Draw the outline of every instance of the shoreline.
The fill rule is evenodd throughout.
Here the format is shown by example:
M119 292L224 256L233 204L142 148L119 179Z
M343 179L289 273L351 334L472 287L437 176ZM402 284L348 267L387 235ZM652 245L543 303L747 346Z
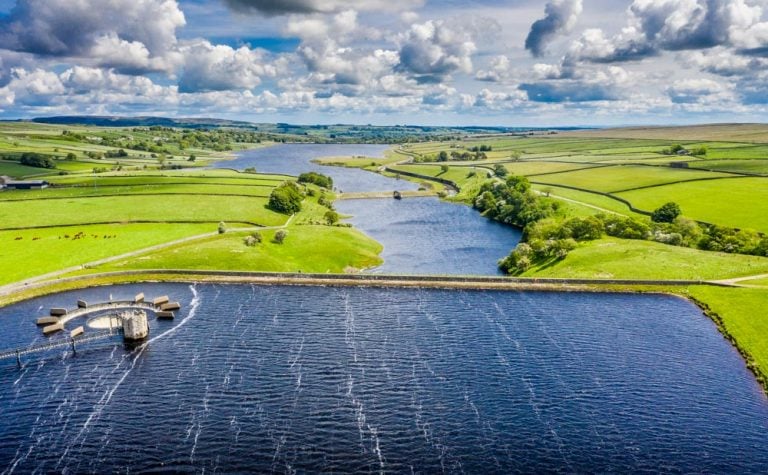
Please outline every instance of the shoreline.
M467 276L439 276L360 274L310 274L215 271L161 270L123 271L84 275L34 283L0 297L0 308L24 301L68 291L90 288L143 283L149 284L172 283L237 285L243 284L330 287L354 287L420 289L466 290L603 293L665 295L686 300L697 307L705 317L712 321L720 334L741 356L747 369L753 374L764 395L768 396L768 374L756 364L753 357L725 327L722 317L711 309L707 303L688 294L687 287L695 286L732 287L726 284L708 281L595 280L591 279L537 279L527 278Z

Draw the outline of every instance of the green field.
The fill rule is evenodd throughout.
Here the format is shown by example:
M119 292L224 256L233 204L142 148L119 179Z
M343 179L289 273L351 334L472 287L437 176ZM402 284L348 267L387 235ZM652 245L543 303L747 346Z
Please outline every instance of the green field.
M616 192L632 188L653 186L676 182L709 178L715 178L730 177L730 175L703 171L684 169L675 169L662 167L634 166L627 165L586 169L553 174L535 178L536 182L541 184L564 185L585 189L604 192Z
M313 226L290 226L288 230L288 236L282 245L271 242L276 231L265 231L261 233L265 241L253 247L246 246L243 240L249 233L231 233L187 244L171 247L162 251L95 268L96 272L115 270L153 269L219 270L294 272L329 273L341 273L354 269L364 269L378 265L382 262L378 255L381 251L381 245L356 230L343 227Z
M207 224L181 224L173 225L129 224L117 225L78 226L70 228L55 228L15 231L0 231L0 257L4 270L0 275L0 286L31 277L137 250L186 237L215 232L217 225ZM75 235L83 233L83 237L75 239Z
M765 310L768 299L768 289L742 289L707 287L696 286L689 289L690 295L704 303L721 318L723 330L732 337L737 345L745 355L748 365L753 365L762 373L763 377L768 377L768 319ZM762 383L768 389L767 382L764 378Z
M768 258L711 252L688 248L671 246L649 241L606 238L581 244L564 259L540 268L532 268L523 275L533 277L588 278L607 279L664 279L687 280L719 280L768 273Z
M266 209L267 199L237 196L213 196L197 197L193 195L143 196L131 195L118 196L78 198L54 200L16 201L4 201L0 207L0 229L8 229L53 226L66 226L95 223L166 222L175 223L182 222L217 223L221 221L254 225L269 226L282 225L288 217Z
M765 203L768 203L768 178L737 178L731 179L683 183L648 189L619 193L618 196L628 200L636 207L645 210L652 210L669 201L678 202L685 216L702 221L731 227L768 232L768 213L765 213Z

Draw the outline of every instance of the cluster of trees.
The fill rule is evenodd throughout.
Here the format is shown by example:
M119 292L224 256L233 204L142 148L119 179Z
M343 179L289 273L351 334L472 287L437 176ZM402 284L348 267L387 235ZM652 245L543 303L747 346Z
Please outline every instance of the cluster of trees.
M56 165L52 158L37 153L31 152L26 152L21 155L20 160L20 164L27 166L41 168L52 169L56 168Z
M105 156L108 158L123 158L128 157L128 154L123 148L116 150L109 150L105 152Z
M322 188L325 188L331 190L333 187L333 181L331 177L319 173L313 172L307 172L299 175L298 180L299 183L310 184L314 184Z
M558 202L538 195L532 191L530 183L525 177L512 175L503 182L495 181L487 181L481 187L473 203L474 207L483 213L483 215L501 222L523 228L538 221L554 216L560 207Z
M548 262L565 258L571 250L575 249L578 242L596 240L605 235L625 239L648 240L670 245L681 246L713 251L768 256L768 238L754 231L734 229L711 225L703 225L680 215L680 207L674 203L668 203L654 211L650 222L630 217L611 214L601 214L585 217L575 217L565 220L559 220L555 218L544 219L530 223L525 227L524 240L506 257L499 262L499 267L504 271L511 274L523 273L535 264L542 265Z
M454 151L448 152L444 150L436 154L428 155L418 155L414 157L414 162L419 163L443 162L452 161L475 161L486 160L487 156L485 152Z
M707 145L702 145L688 149L686 149L683 145L679 144L675 144L670 147L663 149L661 153L668 155L677 155L679 152L687 150L690 155L697 156L706 156L708 151Z
M478 145L480 146L475 146L468 149L472 152L488 152L492 151L492 146L488 145Z
M301 187L295 182L291 181L287 181L275 188L271 193L269 198L268 207L277 212L285 214L293 214L302 210L302 201L304 200L305 194Z

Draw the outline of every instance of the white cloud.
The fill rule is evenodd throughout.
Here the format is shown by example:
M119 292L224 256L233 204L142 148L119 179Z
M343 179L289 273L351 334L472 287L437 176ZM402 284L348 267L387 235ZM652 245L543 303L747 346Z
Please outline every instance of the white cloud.
M400 59L397 69L412 76L421 82L441 82L447 79L452 73L459 72L470 73L472 69L472 55L477 49L471 33L458 24L450 24L441 20L431 20L424 23L412 25L408 32L401 36Z
M184 59L183 71L179 81L179 88L183 92L219 91L233 89L252 89L261 84L262 76L274 77L277 73L277 69L267 61L266 54L263 50L254 50L244 46L237 49L224 45L214 45L205 40L186 45L181 48Z
M424 4L424 0L224 0L224 3L236 11L246 13L260 13L268 15L302 14L317 13L335 13L350 9L365 11L371 10L386 11L401 11L419 7Z
M534 56L541 56L545 54L547 46L556 36L570 33L575 26L583 9L582 0L552 0L545 5L545 17L534 22L528 35L525 42L525 48L531 52Z
M488 69L478 70L475 76L476 80L491 82L503 82L508 80L512 75L512 63L508 57L504 55L498 55L491 59Z
M175 0L19 0L7 18L0 20L0 43L7 49L49 56L90 58L100 65L111 66L148 67L154 69L165 69L164 60L176 45L176 29L185 25L185 19ZM155 63L150 65L150 59L154 59Z

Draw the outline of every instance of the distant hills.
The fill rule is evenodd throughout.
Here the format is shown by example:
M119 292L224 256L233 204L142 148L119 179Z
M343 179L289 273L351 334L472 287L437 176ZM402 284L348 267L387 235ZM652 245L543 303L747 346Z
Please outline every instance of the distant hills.
M255 124L247 122L208 118L173 118L150 116L127 117L113 116L56 116L50 117L33 118L32 122L39 123L65 125L85 125L107 127L149 127L153 126L195 128L235 127L236 128L256 128Z
M320 125L298 125L283 123L257 123L209 118L173 118L153 116L124 117L120 116L55 116L30 119L34 123L71 126L120 127L169 127L197 129L233 128L263 134L265 139L326 143L398 143L429 140L458 139L462 137L481 137L487 135L507 134L511 135L550 134L568 131L580 130L580 127L539 128L491 126L435 126L401 125L387 126L336 124Z

